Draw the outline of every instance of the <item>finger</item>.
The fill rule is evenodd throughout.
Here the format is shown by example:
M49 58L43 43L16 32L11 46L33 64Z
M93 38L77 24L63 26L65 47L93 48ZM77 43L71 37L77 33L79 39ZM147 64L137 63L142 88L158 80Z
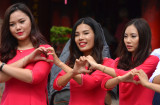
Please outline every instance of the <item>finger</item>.
M82 73L90 73L92 71L88 70L82 70Z
M53 62L54 64L54 60L48 59L46 59L46 62L50 62L48 63Z
M78 64L80 63L80 60L78 59L77 58L75 62Z
M137 81L137 84L141 84L141 81Z
M139 83L137 81L133 80L132 82L137 85Z
M54 52L55 52L54 48L52 47L48 47L47 49L48 53L49 51Z

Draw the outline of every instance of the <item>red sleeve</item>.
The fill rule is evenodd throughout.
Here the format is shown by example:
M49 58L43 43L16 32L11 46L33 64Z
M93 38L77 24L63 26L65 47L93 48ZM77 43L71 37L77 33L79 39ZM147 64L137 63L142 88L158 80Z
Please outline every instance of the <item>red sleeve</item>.
M63 87L62 86L58 86L57 82L59 78L60 77L64 75L66 73L62 70L57 76L54 81L53 84L53 88L56 90L60 91Z
M32 70L32 76L33 80L32 83L35 84L39 83L46 78L47 78L50 72L51 68L53 64L54 63L49 63L45 61L40 61L36 62ZM50 55L46 58L51 59L53 60L53 59L52 55ZM51 47L48 45L43 45L43 47ZM42 56L44 56L43 54Z
M157 65L159 61L159 58L153 55L150 55L142 64L135 68L138 70L142 69L148 76L149 77L150 77L156 68ZM119 76L120 76L125 74L129 72L131 70L125 71L120 69L116 69L115 67L115 71L118 77ZM139 79L137 77L134 79Z
M102 89L106 90L112 90L112 88L110 89L106 89L105 86L105 85L108 80L114 78L112 77L108 75L108 76L103 79L101 85Z

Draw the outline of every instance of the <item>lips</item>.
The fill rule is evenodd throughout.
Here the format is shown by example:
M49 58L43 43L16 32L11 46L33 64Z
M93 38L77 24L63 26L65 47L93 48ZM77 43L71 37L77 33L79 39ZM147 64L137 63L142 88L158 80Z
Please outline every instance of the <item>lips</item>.
M79 45L81 47L85 47L87 44L87 42L80 42Z
M130 45L125 46L129 49L133 47Z
M23 33L24 32L18 32L17 34L21 36Z

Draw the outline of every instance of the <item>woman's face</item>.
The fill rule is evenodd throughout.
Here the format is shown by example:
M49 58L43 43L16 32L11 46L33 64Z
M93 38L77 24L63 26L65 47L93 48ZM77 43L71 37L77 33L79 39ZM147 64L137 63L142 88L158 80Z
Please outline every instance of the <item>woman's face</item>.
M31 31L31 23L30 19L26 14L19 10L18 10L14 12L10 15L9 26L11 34L19 41L22 41L29 40L29 36Z
M137 30L135 26L133 25L131 25L127 27L124 34L124 42L126 47L128 51L132 53L132 56L138 47L139 43L139 35Z
M78 25L76 30L75 33L75 42L81 52L86 56L90 54L91 54L92 50L92 49L94 46L94 33L92 29L89 25L85 24L81 23L83 24Z

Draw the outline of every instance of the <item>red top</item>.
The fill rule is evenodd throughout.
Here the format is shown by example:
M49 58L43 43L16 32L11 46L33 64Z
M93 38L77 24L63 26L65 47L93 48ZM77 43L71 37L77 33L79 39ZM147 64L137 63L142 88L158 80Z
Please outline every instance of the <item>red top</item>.
M109 75L105 74L98 70L97 70L90 75L88 74L81 74L82 80L82 84L80 85L75 81L72 79L70 81L70 100L69 105L104 105L104 101L106 93L106 91L105 90L101 88L101 83L104 78L105 77ZM66 73L62 70L58 75L54 81L53 85L54 89L58 90L62 90L60 89L64 88L57 85L57 81L59 77L65 74ZM107 62L103 62L103 65L106 65Z
M154 97L154 91L142 86L142 85L139 84L137 85L133 83L126 83L122 82L120 83L119 84L119 105L152 105L153 95ZM150 55L142 64L135 68L138 70L142 69L148 76L149 79L150 77L156 68L157 65L159 61L159 58L153 55ZM117 65L116 61L117 63L119 59L118 57L116 60L115 58L115 61L112 60L109 66L112 66L115 70L117 76L120 76L125 74L129 72L130 70L127 71L123 70L117 69ZM109 78L106 77L103 81L102 84L102 85L104 89L104 84L106 83ZM138 81L138 77L136 75L133 79Z
M12 78L6 82L5 83L5 90L4 90L2 98L1 103L0 105L47 105L47 102L46 97L47 93L46 89L47 87L48 75L51 69L52 65L52 63L48 63L44 61L39 61L37 62L28 64L25 68L25 69L29 69L32 71L33 77L33 81L31 84L18 80L14 78ZM23 50L21 52L17 50L17 54L16 55L13 59L9 60L7 64L10 64L20 59L29 54L33 51L34 51L34 48L31 49ZM41 45L41 47L51 47L48 45ZM49 59L53 59L53 57L51 56L49 56Z

